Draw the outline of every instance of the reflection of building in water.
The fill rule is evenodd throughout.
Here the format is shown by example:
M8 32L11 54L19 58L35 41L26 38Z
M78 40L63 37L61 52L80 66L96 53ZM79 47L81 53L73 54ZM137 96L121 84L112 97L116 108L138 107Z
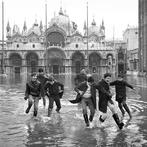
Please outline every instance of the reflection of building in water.
M5 62L5 68L7 73L12 72L17 72L15 73L24 72L30 72L37 71L38 68L41 67L45 68L47 72L54 73L77 73L83 68L87 66L87 62L89 65L90 71L93 72L103 73L107 71L115 72L115 64L116 66L115 57L115 51L114 46L109 45L109 44L105 39L105 28L103 20L101 24L98 28L94 19L89 28L84 24L84 35L81 34L77 29L76 23L72 22L67 15L63 13L61 8L58 16L54 16L49 23L46 30L44 31L42 21L39 26L36 20L33 26L28 31L26 23L25 21L22 32L21 34L17 25L14 25L12 32L9 23L7 25L7 48L5 51L6 55ZM88 60L87 57L87 29L88 31Z

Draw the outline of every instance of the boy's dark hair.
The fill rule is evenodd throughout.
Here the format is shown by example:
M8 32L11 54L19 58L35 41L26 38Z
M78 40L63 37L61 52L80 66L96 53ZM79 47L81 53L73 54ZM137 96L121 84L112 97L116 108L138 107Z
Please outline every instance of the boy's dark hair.
M44 71L41 67L40 69L39 67L38 72L44 72Z
M94 81L93 77L89 76L91 77L88 77L87 81L91 83L95 82Z
M38 74L36 72L32 72L34 73L31 73L31 77L35 76L36 75Z
M118 75L119 78L123 78L124 76L121 74Z
M105 73L104 76L104 78L111 77L111 74L109 73Z
M50 82L54 81L54 77L52 76L48 76L48 81Z

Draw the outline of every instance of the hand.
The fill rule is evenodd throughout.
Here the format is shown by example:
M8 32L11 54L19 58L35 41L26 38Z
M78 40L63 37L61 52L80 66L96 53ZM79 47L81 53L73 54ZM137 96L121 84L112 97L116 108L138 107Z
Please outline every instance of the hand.
M59 93L62 93L63 91L64 90L59 90Z
M78 92L81 96L83 93L83 91L78 90L80 91Z

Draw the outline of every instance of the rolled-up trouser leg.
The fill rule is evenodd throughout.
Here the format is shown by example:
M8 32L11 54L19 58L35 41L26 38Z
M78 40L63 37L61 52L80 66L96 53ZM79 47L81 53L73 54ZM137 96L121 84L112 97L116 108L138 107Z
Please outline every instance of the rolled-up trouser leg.
M123 116L125 115L125 112L123 108L123 104L122 103L118 103L118 106L120 110L121 111Z
M94 115L95 113L95 109L91 99L90 98L88 104L90 111L90 116L89 119L91 123L93 120Z
M38 110L39 97L34 97L34 116L37 116Z
M30 110L33 104L33 100L32 97L29 97L28 102L28 106L25 112L28 113L29 113Z
M52 112L54 101L53 97L51 96L50 95L49 100L48 113L48 117L50 117Z

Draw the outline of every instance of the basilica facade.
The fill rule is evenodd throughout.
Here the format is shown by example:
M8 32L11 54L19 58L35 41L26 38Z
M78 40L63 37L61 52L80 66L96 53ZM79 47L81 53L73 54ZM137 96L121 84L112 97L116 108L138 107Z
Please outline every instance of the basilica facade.
M89 27L87 29L86 23L83 22L83 33L79 32L78 28L76 23L71 21L68 15L63 13L62 8L61 8L58 14L53 17L48 23L44 29L42 22L38 23L36 20L32 27L28 29L25 20L22 32L17 25L14 25L12 30L9 21L6 28L7 32L7 37L5 53L5 69L6 73L27 73L36 72L41 66L47 72L57 74L63 74L67 73L70 74L75 73L79 73L82 68L88 67L90 72L93 73L115 72L116 68L116 55L114 46L110 45L105 39L105 30L104 21L102 21L100 26L97 26L96 22L94 18Z

